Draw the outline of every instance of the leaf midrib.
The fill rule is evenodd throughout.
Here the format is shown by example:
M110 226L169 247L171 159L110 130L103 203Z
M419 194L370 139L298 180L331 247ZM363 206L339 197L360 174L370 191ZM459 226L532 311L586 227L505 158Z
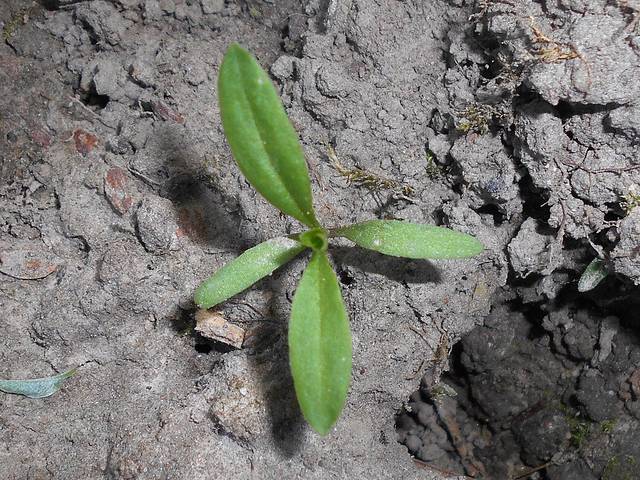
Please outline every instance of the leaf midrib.
M318 291L319 309L320 314L319 319L319 346L320 356L322 357L321 380L321 404L325 406L329 405L327 397L327 360L323 346L324 330L323 320L325 317L325 303L323 294L325 293L323 282L323 272L325 265L326 257L322 254L318 252L318 272L317 284L319 285ZM323 414L326 415L326 410Z
M241 93L243 101L248 105L251 115L251 120L258 134L260 141L260 147L265 153L269 165L276 173L279 182L287 193L300 214L301 218L305 220L304 223L313 224L313 222L309 222L309 215L305 214L305 209L301 207L296 197L292 192L287 184L282 179L280 175L280 170L277 163L271 160L273 151L269 148L271 146L270 142L265 142L265 133L256 120L256 111L259 110L253 103L246 92L247 88L245 81L245 77L241 75L240 61L237 58L234 64L235 72L238 77L242 79L242 84ZM266 81L271 81L267 77Z

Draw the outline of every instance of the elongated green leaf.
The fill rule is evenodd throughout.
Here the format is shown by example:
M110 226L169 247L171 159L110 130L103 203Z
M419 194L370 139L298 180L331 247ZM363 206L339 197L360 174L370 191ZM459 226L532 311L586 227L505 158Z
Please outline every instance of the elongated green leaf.
M50 396L59 390L66 379L71 377L76 373L76 369L74 368L52 377L22 380L0 380L0 391L7 393L23 395L32 398L41 398Z
M195 303L201 308L207 309L241 292L289 261L303 251L306 247L298 242L285 237L279 237L267 241L245 251L238 257L221 268L197 288L195 295Z
M310 227L320 226L314 215L308 170L296 132L290 122L274 87L267 75L250 53L233 43L225 54L218 77L218 96L224 130L235 159L245 177L269 202L282 211Z
M291 369L296 393L301 410L308 423L320 434L326 434L339 417L345 403L351 376L351 338L348 319L336 276L324 252L314 251L310 262L303 275L293 300L288 338Z
M483 245L472 236L441 227L425 225L393 220L372 220L333 230L333 235L345 237L362 247L380 252L384 254L401 257L420 259L444 259L467 258L483 252Z
M591 290L597 286L609 273L607 268L605 262L598 258L593 259L582 274L579 280L578 287L578 292L585 292Z

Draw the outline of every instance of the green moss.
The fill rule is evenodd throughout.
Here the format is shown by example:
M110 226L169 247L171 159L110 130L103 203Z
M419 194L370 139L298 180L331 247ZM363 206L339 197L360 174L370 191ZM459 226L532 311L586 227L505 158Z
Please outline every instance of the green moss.
M633 209L640 205L640 193L636 193L634 190L630 190L627 194L623 196L622 200L620 203L621 208L625 211L625 215L629 215Z
M474 104L459 112L458 113L458 119L456 123L456 128L460 133L465 133L475 132L481 134L486 134L489 130L489 125L495 111L494 106L479 104Z
M600 427L602 432L608 434L612 432L614 427L615 427L617 420L613 419L611 420L607 420L603 421L600 423Z
M4 41L5 41L12 37L16 30L22 25L26 24L31 9L27 8L24 8L17 11L12 17L4 26L2 32L2 37Z
M609 460L605 468L601 477L601 480L633 480L637 478L636 474L637 470L637 462L636 458L630 455L624 455L622 456L616 455Z
M560 403L558 410L563 413L570 430L570 445L579 451L584 446L591 432L591 423L583 418L579 417L577 413L565 405Z
M570 425L570 429L571 435L570 442L572 446L579 450L583 447L589 435L591 428L591 426L589 422L583 420L579 420L574 417L573 425L571 422Z
M431 151L427 151L426 156L426 173L429 178L433 180L440 177L443 173L441 168L435 161L435 157Z
M262 12L256 7L254 6L250 6L249 9L249 15L254 19L261 19L263 16Z

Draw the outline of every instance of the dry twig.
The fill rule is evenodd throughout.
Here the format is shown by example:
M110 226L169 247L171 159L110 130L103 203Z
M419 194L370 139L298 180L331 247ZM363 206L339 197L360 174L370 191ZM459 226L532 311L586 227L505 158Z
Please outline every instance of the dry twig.
M340 162L335 151L332 146L328 146L328 150L327 154L333 166L340 175L345 178L349 185L353 184L358 187L363 187L370 191L375 192L382 190L390 190L397 194L398 198L404 199L413 203L411 196L414 192L413 188L395 180L391 179L387 179L366 171L358 167L350 169L343 166Z

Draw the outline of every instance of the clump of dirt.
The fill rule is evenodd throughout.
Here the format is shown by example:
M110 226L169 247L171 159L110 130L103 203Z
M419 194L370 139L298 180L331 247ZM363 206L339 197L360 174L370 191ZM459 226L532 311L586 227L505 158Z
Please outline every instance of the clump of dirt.
M425 376L397 420L399 437L419 464L442 474L501 479L636 478L639 455L636 439L638 398L634 392L640 349L632 313L637 307L639 221L636 194L640 180L636 137L637 84L628 76L640 74L637 25L640 11L628 2L519 2L492 0L459 7L468 9L470 23L450 30L448 82L461 88L449 93L455 112L428 148L460 178L463 199L477 213L491 213L495 227L508 237L506 249L509 274L502 294L492 298L491 315L453 347L448 373ZM582 272L593 258L600 258L610 277L592 292L579 295L575 287ZM460 213L446 205L442 212L456 225Z
M512 300L496 304L484 323L465 336L453 349L450 371L443 375L440 384L431 384L425 380L419 390L414 393L397 422L401 441L417 459L441 471L490 479L511 479L522 478L554 480L580 478L626 478L617 474L623 464L640 460L638 437L640 399L638 386L640 354L640 342L632 312L638 307L637 292L634 288L626 300L604 309L583 301L560 301L550 304L523 304Z

